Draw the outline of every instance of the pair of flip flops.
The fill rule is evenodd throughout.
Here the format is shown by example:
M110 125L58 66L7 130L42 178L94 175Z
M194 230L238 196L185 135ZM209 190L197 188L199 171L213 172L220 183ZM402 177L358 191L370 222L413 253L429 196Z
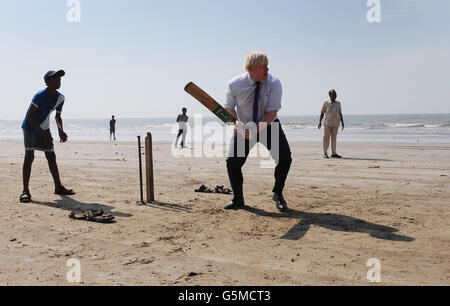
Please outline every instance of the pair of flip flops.
M78 208L74 210L73 210L69 216L71 219L78 220L84 220L94 222L105 223L109 223L114 221L115 217L109 214L107 215L106 216L102 210L97 210L93 209L86 212L81 209L82 208Z
M216 186L214 190L208 188L204 185L203 185L199 187L201 188L195 190L195 192L202 193L213 193L228 194L232 194L232 192L230 189L226 188L223 187L225 186Z

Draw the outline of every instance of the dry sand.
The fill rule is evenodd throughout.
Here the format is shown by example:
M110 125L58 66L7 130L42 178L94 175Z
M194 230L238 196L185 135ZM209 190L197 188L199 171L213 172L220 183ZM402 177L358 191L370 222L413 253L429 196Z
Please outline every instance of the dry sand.
M194 193L202 183L211 188L218 184L229 187L224 158L173 158L168 144L154 144L156 204L138 207L139 187L137 143L78 143L56 144L56 151L63 183L77 192L75 196L62 198L53 194L53 183L43 154L37 151L31 179L31 191L34 202L30 204L18 204L18 198L22 190L22 172L23 146L21 141L0 141L2 152L0 160L0 285L68 285L66 278L68 258L80 259L82 284L93 285L367 285L368 259L375 258L381 262L381 285L450 285L450 145L420 145L339 143L339 152L349 159L327 160L321 159L321 143L291 143L294 161L284 194L292 210L288 213L278 213L272 200L273 170L259 167L260 159L250 158L244 168L246 204L252 208L238 211L226 211L221 208L232 198L228 195ZM102 209L116 216L117 224L101 224L68 219L68 214L75 207Z

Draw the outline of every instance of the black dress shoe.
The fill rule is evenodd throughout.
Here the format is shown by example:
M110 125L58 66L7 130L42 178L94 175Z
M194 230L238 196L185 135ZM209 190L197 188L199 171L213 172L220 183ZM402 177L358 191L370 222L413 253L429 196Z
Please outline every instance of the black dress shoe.
M337 154L334 154L330 157L333 158L338 158L339 159L343 157Z
M287 203L283 196L284 195L279 195L275 193L273 193L273 199L276 203L276 205L277 209L281 212L285 212L289 210L288 207Z
M224 209L229 210L237 210L242 208L245 207L245 203L242 201L231 201L231 202L227 204L224 208Z

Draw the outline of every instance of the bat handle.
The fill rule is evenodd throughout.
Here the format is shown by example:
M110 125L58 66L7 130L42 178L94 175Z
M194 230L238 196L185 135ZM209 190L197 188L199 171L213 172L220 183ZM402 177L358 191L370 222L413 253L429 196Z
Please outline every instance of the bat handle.
M235 123L235 129L239 135L240 135L247 140L249 140L254 137L249 137L251 136L248 130L246 130L241 127L237 127ZM238 122L237 120L236 122Z

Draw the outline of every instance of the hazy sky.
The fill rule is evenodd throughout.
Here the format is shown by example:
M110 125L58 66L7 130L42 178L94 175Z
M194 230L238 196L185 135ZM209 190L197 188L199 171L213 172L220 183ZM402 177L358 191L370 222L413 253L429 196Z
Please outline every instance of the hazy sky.
M190 116L196 113L211 114L182 90L187 82L194 81L223 105L227 81L234 76L244 72L243 63L246 54L254 50L264 51L269 57L270 72L282 81L284 90L282 115L305 115L318 114L330 88L336 88L345 114L450 113L450 0L381 0L381 23L368 23L366 16L368 11L367 0L270 0L179 0L163 1L141 0L81 0L81 23L67 22L67 0L0 0L1 77L0 89L2 93L0 119L22 119L34 94L45 87L42 77L50 69L66 69L61 92L67 97L62 118L97 118L110 117L113 113L117 117L175 117L183 106L188 107Z

